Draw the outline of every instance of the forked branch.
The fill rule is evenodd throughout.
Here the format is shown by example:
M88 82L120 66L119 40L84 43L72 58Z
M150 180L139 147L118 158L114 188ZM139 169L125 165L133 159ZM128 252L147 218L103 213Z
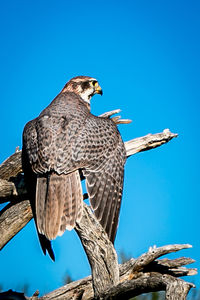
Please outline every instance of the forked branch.
M176 277L178 276L183 276L192 274L193 276L197 273L196 269L191 269L183 268L182 265L194 263L195 262L191 259L183 257L180 259L171 260L167 259L156 260L156 258L166 254L184 249L190 248L190 245L170 245L151 249L136 259L131 259L127 262L119 266L119 283L112 286L99 295L98 299L113 299L126 300L144 293L159 291L166 291L166 300L185 300L189 290L195 286ZM66 285L37 299L44 300L78 299L85 300L94 300L94 295L92 283L92 277L89 276L85 278ZM25 299L36 300L36 296ZM159 265L159 270L155 267ZM140 266L139 271L136 266ZM142 265L140 261L144 261Z

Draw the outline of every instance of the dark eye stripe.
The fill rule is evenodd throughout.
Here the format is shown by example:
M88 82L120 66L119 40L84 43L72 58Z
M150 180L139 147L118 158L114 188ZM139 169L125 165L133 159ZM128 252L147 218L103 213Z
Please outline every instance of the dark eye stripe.
M87 82L83 82L81 83L82 89L83 90L90 88L89 81L85 81Z
M96 86L94 85L98 82L95 80L92 81L93 86Z

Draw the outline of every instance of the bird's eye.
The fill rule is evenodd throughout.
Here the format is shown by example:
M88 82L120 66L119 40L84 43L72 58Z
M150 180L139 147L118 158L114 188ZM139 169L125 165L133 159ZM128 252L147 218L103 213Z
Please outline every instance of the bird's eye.
M93 87L94 85L94 88L97 83L97 81L95 80L93 80L92 83Z

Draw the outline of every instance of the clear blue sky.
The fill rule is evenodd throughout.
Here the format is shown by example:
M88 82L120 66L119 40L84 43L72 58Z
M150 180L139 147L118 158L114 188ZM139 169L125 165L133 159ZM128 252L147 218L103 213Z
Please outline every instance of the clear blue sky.
M200 93L200 1L169 0L165 1L134 0L126 1L79 1L23 0L13 1L1 1L0 18L0 34L1 38L0 61L1 116L0 118L1 140L0 163L13 153L16 146L21 146L21 135L25 123L38 115L58 93L71 77L79 75L87 75L97 78L104 91L103 97L95 96L92 100L92 113L97 114L117 108L122 109L122 116L133 120L132 124L119 126L124 141L143 135L160 132L166 128L178 133L179 137L168 144L154 150L138 154L128 159L125 171L125 186L119 228L116 241L116 247L118 254L121 250L134 257L138 256L155 244L159 246L176 243L190 243L194 248L175 255L175 257L186 255L198 260L195 266L199 267L200 246L199 221L200 209L199 198L200 194L199 173L200 166L199 153L200 144L199 133ZM37 288L43 294L62 285L64 276L67 271L74 279L79 279L91 273L83 250L74 232L67 232L52 243L57 257L55 264L41 252L32 221L0 252L0 282L4 290L11 288L18 290L26 283L30 286L27 294L31 295ZM199 276L187 278L198 285Z

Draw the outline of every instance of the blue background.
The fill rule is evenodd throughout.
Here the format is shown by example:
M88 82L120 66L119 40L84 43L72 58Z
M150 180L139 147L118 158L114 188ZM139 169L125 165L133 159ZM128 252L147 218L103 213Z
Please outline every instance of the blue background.
M92 100L92 113L97 114L117 108L122 110L121 117L133 119L132 124L119 126L124 141L151 133L161 132L166 128L179 134L178 138L157 149L138 154L128 159L125 171L125 185L119 227L116 242L116 249L119 254L122 249L126 254L136 257L148 250L149 246L155 245L159 246L176 243L191 243L193 248L174 255L173 257L185 255L196 259L195 267L199 267L200 240L199 227L199 149L200 145L199 138L200 62L199 58L200 48L200 1L164 1L135 0L129 1L66 1L37 0L31 1L17 1L1 1L0 18L0 34L1 38L0 57L0 68L1 110L0 117L1 139L0 162L4 160L15 151L16 146L21 146L22 131L25 123L39 114L60 91L66 82L73 76L86 75L97 78L104 91L103 97L95 96ZM11 288L19 290L27 283L29 296L37 289L43 294L61 286L67 271L75 280L90 274L90 269L86 257L78 239L74 232L67 232L52 243L57 257L55 263L42 254L37 238L32 220L0 253L0 283L4 290ZM199 276L187 279L198 284Z

